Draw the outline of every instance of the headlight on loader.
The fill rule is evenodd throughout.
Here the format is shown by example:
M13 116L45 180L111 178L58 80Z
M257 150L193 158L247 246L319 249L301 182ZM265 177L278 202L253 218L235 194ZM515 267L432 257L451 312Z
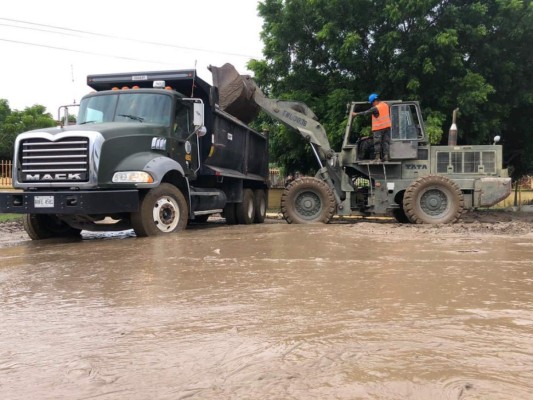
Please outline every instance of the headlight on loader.
M115 183L154 183L153 177L149 173L142 171L123 171L121 172L117 172L113 175L112 182Z

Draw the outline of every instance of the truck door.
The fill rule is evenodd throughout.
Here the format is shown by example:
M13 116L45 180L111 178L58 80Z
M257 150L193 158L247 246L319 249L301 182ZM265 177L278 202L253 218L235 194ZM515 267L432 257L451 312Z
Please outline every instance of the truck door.
M391 130L390 157L392 160L415 159L418 157L418 144L424 137L423 125L419 108L416 103L402 102L404 103L390 105L390 112L392 125Z
M174 123L172 129L172 137L174 144L172 157L182 165L186 175L189 176L194 175L199 166L198 155L198 137L195 133L195 127L193 123L193 108L192 103L178 101L176 104L176 109Z

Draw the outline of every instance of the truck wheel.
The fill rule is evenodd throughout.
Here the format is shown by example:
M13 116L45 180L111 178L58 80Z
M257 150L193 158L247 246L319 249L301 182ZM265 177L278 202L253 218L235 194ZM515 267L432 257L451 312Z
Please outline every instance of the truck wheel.
M54 215L44 214L25 214L23 217L23 227L32 240L38 240L56 237L76 237L80 235L81 230L70 227L69 225L62 221Z
M267 196L265 190L259 189L254 191L254 206L255 212L254 223L263 223L266 217L267 205Z
M186 228L188 217L188 208L187 203L182 193L173 185L163 182L160 186L149 190L141 200L139 211L131 214L131 223L136 235L142 237L149 236L153 236L166 233L172 233Z
M317 178L311 177L303 177L295 180L289 184L287 188L283 191L281 198L281 209L284 219L289 223L295 223L299 224L310 223L328 223L336 212L336 202L331 188L323 181Z
M446 177L441 176L429 175L418 179L409 186L405 192L403 202L403 207L407 217L414 223L423 224L453 223L459 219L464 209L464 197L460 188L457 184Z
M239 224L252 224L254 221L255 214L254 199L254 195L252 189L244 189L243 194L243 198L242 203L236 203L236 214L237 220Z
M226 224L230 225L234 225L238 224L236 214L236 204L234 203L227 203L224 209L223 213L226 220Z

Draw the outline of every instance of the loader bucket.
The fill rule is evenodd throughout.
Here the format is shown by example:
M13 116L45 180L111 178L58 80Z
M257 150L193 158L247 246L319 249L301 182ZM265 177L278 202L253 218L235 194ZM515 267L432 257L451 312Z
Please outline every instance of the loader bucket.
M247 124L253 120L258 114L259 108L253 98L255 90L259 90L249 75L240 75L231 64L227 63L220 67L209 66L209 70L211 71L213 79L213 84L218 90L218 102L220 109L232 115Z

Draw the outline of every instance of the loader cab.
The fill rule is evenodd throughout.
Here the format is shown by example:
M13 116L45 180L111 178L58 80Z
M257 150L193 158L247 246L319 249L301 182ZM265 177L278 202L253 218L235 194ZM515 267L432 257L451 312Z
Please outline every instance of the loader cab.
M390 160L396 160L414 159L418 158L418 149L419 143L427 141L426 140L422 116L418 102L389 102L391 120L392 124L391 131L390 154Z
M398 161L418 158L418 150L419 144L426 144L427 140L420 108L419 103L415 101L385 101L390 107L391 126L390 157L391 161ZM349 105L349 116L343 146L343 150L354 155L353 159L357 162L373 159L373 144L372 135L366 136L354 131L357 127L354 123L354 118L351 116L353 111L361 111L368 108L368 102L354 102ZM369 130L371 125L365 128Z

